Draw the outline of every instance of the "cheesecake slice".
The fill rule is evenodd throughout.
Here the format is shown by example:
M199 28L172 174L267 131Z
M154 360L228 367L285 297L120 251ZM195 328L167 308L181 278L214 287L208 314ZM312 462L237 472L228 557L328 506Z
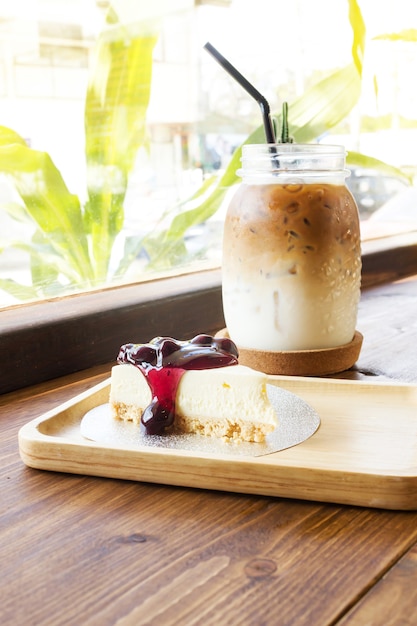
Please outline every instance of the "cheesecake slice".
M192 370L184 372L177 388L175 403L175 430L188 433L197 433L208 436L254 442L262 442L267 434L275 430L277 423L277 416L267 396L266 379L264 375L245 366L236 365L229 367L207 370ZM139 425L143 414L152 401L151 390L142 372L132 364L121 364L112 368L111 381L110 404L113 418L131 421Z
M114 418L133 422L143 427L148 424L147 416L149 412L154 417L156 405L164 420L164 405L167 386L165 382L177 378L176 383L170 387L172 395L172 415L165 428L148 430L148 434L160 434L164 431L172 432L194 433L235 441L262 442L268 434L277 428L277 418L276 413L269 400L266 387L266 376L259 372L237 364L198 369L184 369L173 366L174 359L167 359L164 368L156 357L153 364L137 364L131 355L140 352L135 345L135 349L122 347L122 363L113 367L111 375L110 407ZM140 347L142 354L148 354L150 343ZM159 386L155 386L153 376L156 376ZM155 392L155 388L160 390L160 397Z

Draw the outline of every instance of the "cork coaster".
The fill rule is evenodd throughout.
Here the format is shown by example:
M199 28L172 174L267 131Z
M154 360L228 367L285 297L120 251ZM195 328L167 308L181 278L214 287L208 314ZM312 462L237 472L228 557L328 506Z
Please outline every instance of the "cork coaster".
M359 356L363 340L362 334L356 331L351 342L347 344L331 348L310 350L273 352L248 349L237 346L239 351L239 364L244 365L271 375L314 376L320 376L338 373L346 370L353 366ZM219 337L229 337L227 329L222 329L215 335Z

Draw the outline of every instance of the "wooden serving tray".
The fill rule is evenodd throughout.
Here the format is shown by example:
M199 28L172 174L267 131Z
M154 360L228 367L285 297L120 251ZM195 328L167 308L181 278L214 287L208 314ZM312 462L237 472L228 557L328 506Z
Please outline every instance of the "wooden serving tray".
M321 420L320 428L312 437L298 445L276 453L255 457L234 457L160 448L144 448L97 443L83 438L80 432L80 421L89 410L107 402L109 393L109 379L24 426L19 433L20 456L26 465L38 469L209 489L392 509L417 509L417 384L392 384L298 377L270 376L268 382L296 394L316 410Z

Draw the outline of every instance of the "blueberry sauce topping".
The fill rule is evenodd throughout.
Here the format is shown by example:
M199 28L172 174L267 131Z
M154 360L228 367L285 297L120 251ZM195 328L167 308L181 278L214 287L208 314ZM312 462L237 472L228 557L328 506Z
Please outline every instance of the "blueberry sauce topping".
M121 347L117 359L119 363L128 363L137 367L144 375L151 390L152 400L142 414L141 422L147 434L160 434L168 427L173 425L175 416L175 401L178 386L182 376L186 370L198 370L222 367L237 364L238 360L238 351L235 344L229 338L217 338L201 333L189 341L180 341L167 337L156 337L146 344L126 344Z

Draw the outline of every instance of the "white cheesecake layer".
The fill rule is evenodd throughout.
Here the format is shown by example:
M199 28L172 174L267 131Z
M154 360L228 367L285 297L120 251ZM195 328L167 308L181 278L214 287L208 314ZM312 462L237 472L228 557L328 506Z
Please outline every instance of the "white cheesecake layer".
M110 405L122 403L128 405L136 405L141 412L150 404L152 399L151 395L151 391L145 378L141 371L135 366L128 364L122 364L112 367L111 378Z
M249 441L262 441L266 435L277 427L277 416L267 396L265 375L245 366L237 365L222 368L186 371L182 377L178 387L176 399L176 425L186 432L199 432L203 434ZM112 367L110 401L114 417L139 423L143 411L151 401L151 391L144 376L139 369L132 365L124 364Z

